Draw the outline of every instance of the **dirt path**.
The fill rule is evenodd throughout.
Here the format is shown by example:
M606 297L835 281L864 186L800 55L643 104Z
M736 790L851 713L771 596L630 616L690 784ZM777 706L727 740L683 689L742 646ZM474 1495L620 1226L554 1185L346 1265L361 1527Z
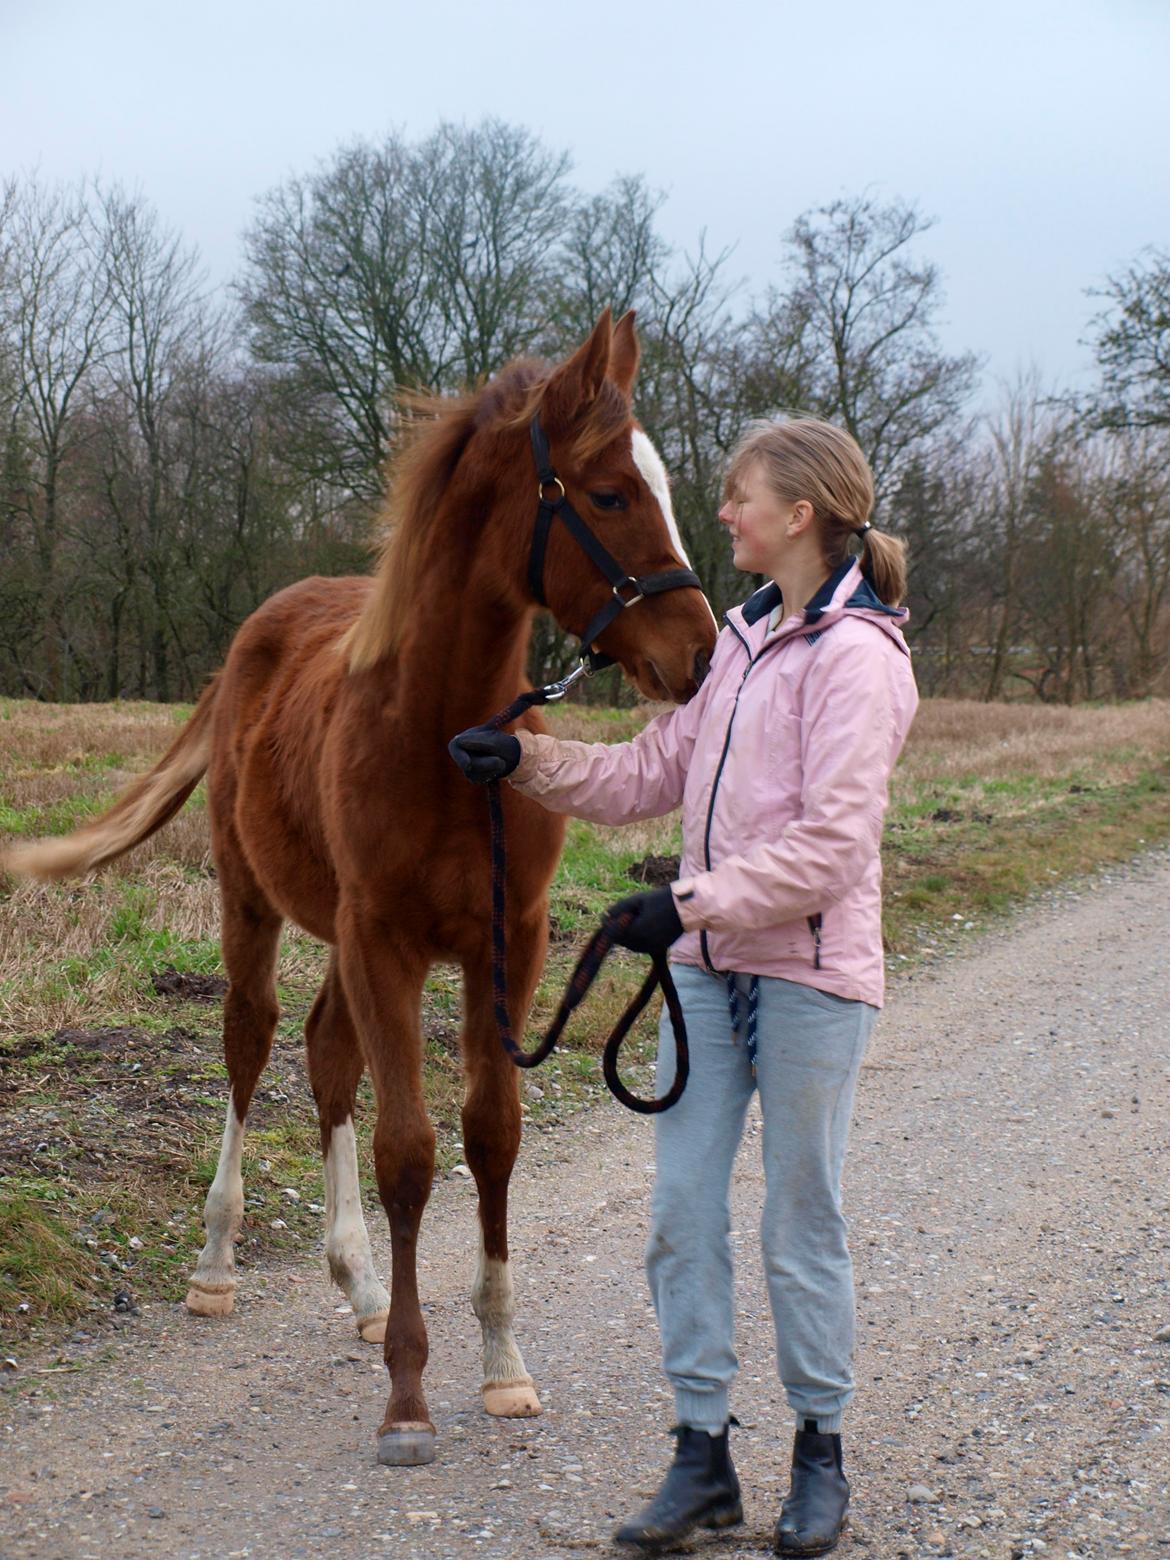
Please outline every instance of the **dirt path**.
M859 1393L846 1431L856 1519L842 1556L1013 1555L1170 1557L1170 1344L1154 1338L1170 1321L1170 1073L1167 951L1170 863L1163 851L1076 892L1059 892L957 957L897 985L864 1072L847 1185L860 1307ZM79 1557L558 1556L607 1551L613 1521L652 1488L668 1454L669 1401L656 1370L656 1337L640 1266L653 1158L651 1128L609 1104L527 1144L516 1184L514 1238L522 1340L547 1408L534 1423L488 1421L477 1406L477 1329L466 1298L472 1270L473 1192L464 1182L444 1181L427 1211L422 1275L432 1339L428 1386L440 1433L439 1461L425 1469L391 1470L373 1464L374 1433L386 1395L380 1365L353 1338L319 1269L244 1281L237 1316L225 1325L198 1324L176 1308L148 1312L117 1336L111 1359L44 1380L44 1395L7 1400L0 1477L0 1557ZM738 1168L736 1218L741 1293L735 1453L746 1491L747 1527L736 1537L697 1546L720 1558L765 1552L784 1485L788 1421L776 1380L755 1232L762 1191L754 1123ZM936 1498L908 1502L914 1484Z

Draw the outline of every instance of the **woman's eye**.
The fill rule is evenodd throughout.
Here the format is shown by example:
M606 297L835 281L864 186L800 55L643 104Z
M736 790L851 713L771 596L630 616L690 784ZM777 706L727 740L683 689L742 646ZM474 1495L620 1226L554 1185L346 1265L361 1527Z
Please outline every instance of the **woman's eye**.
M625 497L620 493L611 491L589 492L590 500L594 507L603 511L612 512L624 510L627 506Z

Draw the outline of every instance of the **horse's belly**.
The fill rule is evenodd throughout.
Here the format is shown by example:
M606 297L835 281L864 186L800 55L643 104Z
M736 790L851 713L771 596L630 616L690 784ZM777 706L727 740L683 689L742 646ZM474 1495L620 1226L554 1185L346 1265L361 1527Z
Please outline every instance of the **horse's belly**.
M265 894L281 914L321 941L332 944L336 939L337 884L327 865L310 853L280 819L267 820L258 837L243 841L248 861Z
M212 784L212 810L228 822L229 850L235 846L243 855L246 863L266 899L279 913L322 941L334 943L338 886L322 842L314 838L313 820L301 818L284 798L263 747L257 744L247 756L240 772L224 776L221 785Z

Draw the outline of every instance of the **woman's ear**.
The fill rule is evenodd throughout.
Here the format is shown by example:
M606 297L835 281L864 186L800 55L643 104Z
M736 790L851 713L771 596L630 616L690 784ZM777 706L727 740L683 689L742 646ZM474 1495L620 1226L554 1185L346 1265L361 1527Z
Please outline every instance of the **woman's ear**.
M787 528L789 536L798 536L808 531L815 519L815 512L812 503L807 500L798 500L793 506Z

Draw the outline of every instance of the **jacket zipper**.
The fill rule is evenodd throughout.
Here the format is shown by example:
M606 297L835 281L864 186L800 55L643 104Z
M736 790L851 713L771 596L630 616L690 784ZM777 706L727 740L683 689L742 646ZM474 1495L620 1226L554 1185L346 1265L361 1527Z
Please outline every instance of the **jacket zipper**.
M705 826L704 855L706 870L712 870L710 839L717 788L722 774L729 749L733 725L742 689L750 672L764 653L764 648L753 657L751 646L731 621L725 617L728 624L748 653L748 663L741 677L726 730L723 747L712 785ZM821 969L822 912L807 917L807 923L814 943L814 969ZM719 974L710 957L707 930L700 931L701 952L705 964L712 974ZM775 648L776 641L766 649Z
M734 721L742 688L755 662L750 645L733 623L725 619L748 653L748 664L741 677L727 726L722 751L712 785L705 827L704 846L704 857L706 869L710 871L712 867L710 848L711 829L717 789L723 770L729 748ZM700 934L701 951L704 962L711 973L718 974L710 956L707 930L703 929Z

